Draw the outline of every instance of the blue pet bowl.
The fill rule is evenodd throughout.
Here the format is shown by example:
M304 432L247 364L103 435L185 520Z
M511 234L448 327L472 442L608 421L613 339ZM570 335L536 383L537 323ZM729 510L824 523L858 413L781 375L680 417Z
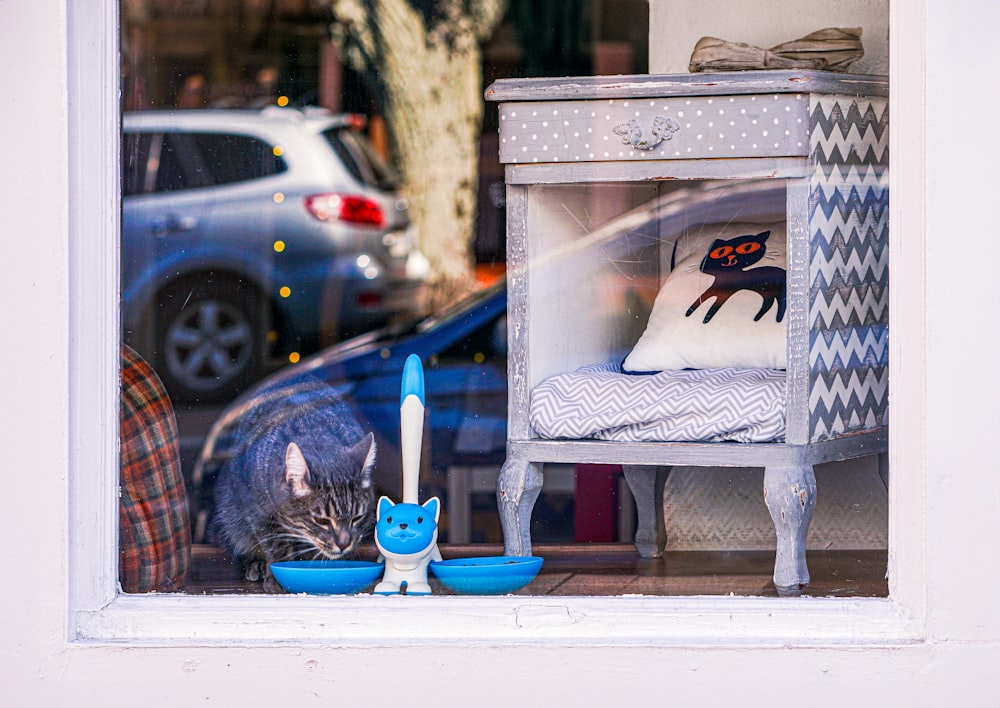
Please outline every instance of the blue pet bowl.
M429 566L431 571L445 587L456 593L492 595L513 593L528 585L537 576L543 561L541 557L494 556L465 558L431 562Z
M361 591L382 576L384 564L367 561L329 560L314 560L312 561L291 561L272 563L270 567L273 575L278 584L289 593L332 594L353 594Z

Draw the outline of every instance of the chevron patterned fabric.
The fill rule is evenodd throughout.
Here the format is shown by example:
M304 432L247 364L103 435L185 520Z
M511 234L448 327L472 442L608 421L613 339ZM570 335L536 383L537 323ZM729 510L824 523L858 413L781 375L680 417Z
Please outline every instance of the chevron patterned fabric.
M810 440L818 441L882 427L887 424L888 350L888 100L813 95L810 108L810 312L810 368L809 419Z
M534 388L531 395L529 419L537 434L546 439L592 439L622 441L705 441L770 442L784 438L785 371L776 369L737 369L733 368L668 371L650 375L623 375L619 364L602 364L583 367L573 372L550 377Z

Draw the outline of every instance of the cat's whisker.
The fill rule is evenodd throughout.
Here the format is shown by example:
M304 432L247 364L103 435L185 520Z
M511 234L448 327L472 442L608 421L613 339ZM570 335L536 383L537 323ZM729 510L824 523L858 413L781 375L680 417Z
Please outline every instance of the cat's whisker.
M322 557L318 550L314 547L306 547L294 551L294 558L302 558L308 560L316 560Z

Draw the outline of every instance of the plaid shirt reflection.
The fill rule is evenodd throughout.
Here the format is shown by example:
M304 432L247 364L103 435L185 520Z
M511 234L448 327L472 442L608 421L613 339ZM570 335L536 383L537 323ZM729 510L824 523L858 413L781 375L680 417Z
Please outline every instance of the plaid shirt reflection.
M121 352L120 443L121 462L119 531L120 537L120 556L119 577L123 591L131 593L157 591L179 591L183 584L190 553L190 532L187 497L181 472L177 427L173 408L161 383L153 370L135 351L124 345Z

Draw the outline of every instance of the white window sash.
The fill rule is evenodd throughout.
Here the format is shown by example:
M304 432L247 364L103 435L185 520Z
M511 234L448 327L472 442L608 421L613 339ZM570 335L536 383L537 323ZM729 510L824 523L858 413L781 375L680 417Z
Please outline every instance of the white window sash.
M891 414L890 469L908 472L890 475L889 594L888 599L703 597L685 598L613 597L428 597L424 598L247 596L124 595L117 592L118 484L117 480L119 159L118 48L117 3L82 0L67 3L69 29L71 222L71 320L70 641L148 645L264 645L313 642L364 647L448 642L463 645L538 644L557 646L693 646L747 645L790 646L896 645L923 641L926 635L924 592L926 571L923 425L925 364L914 352L925 352L923 320L923 69L923 3L891 3L891 174L890 257L892 265ZM902 249L902 233L910 235Z

